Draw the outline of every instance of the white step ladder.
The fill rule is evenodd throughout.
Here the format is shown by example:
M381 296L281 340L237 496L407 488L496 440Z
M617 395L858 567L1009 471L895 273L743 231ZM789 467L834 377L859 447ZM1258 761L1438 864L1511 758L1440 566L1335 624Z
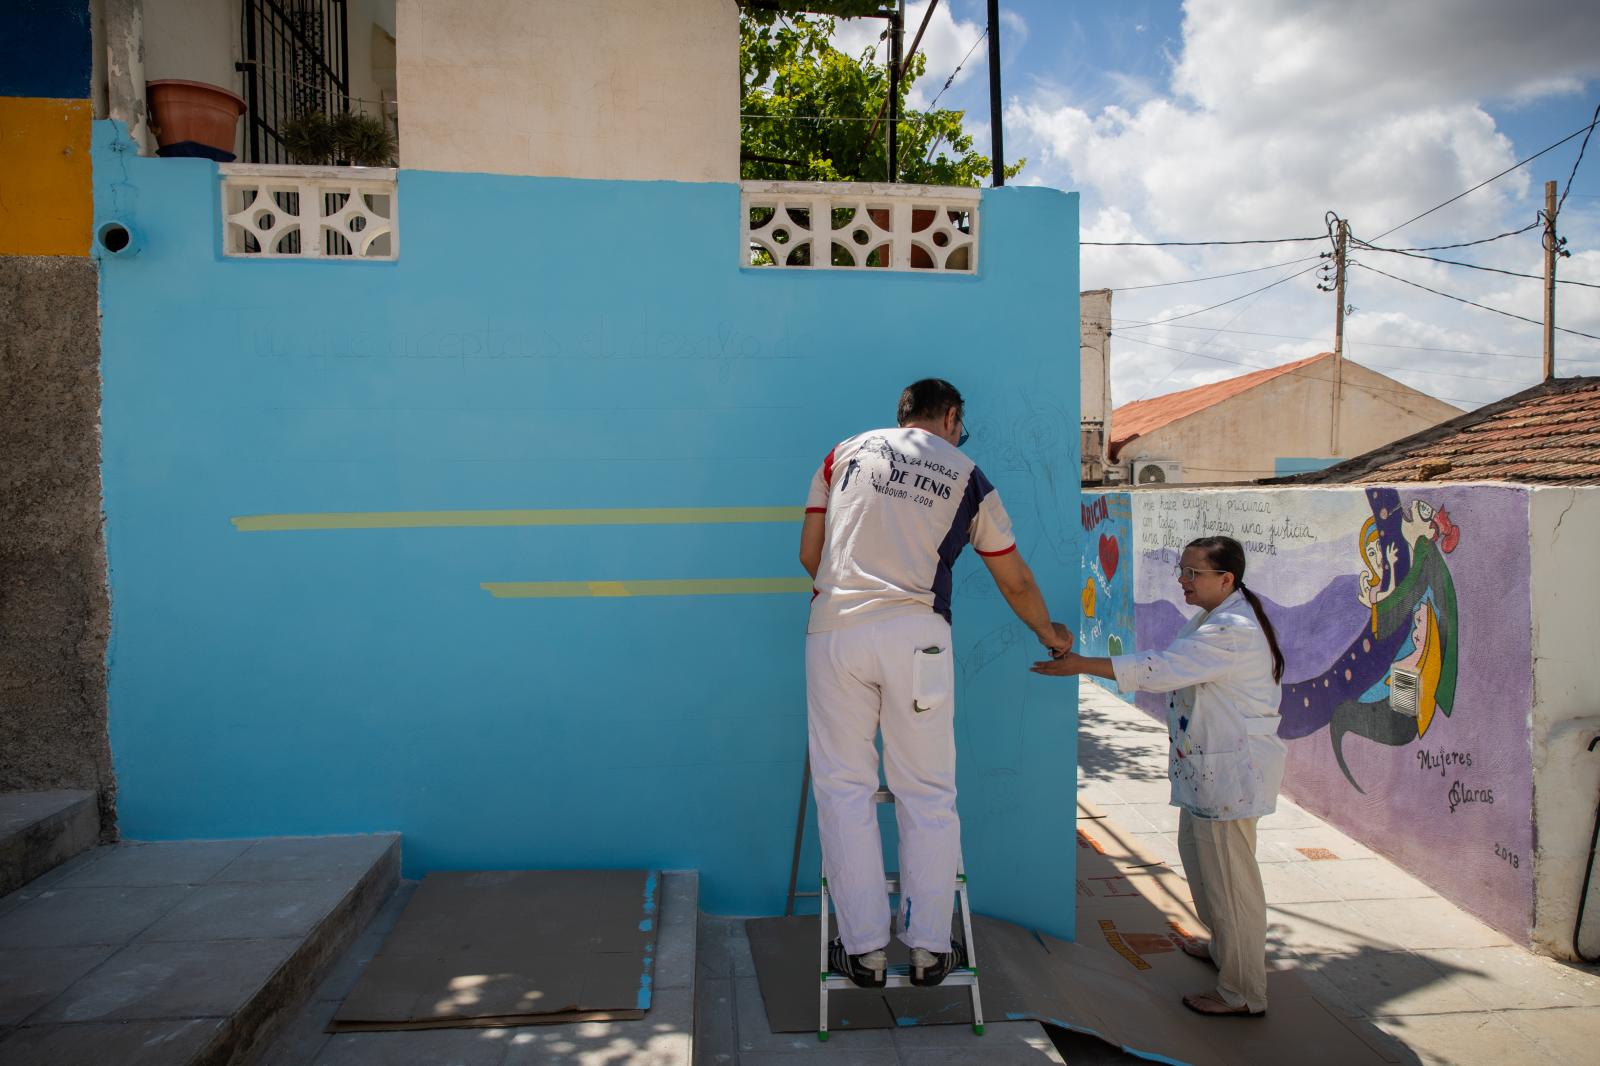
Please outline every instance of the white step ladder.
M832 971L829 962L830 926L830 897L825 867L821 871L819 892L796 892L796 885L810 783L809 756L803 773L800 809L795 842L786 915L793 915L795 898L819 898L819 941L820 975L818 1040L828 1040L828 999L830 991L859 989L848 976ZM967 965L951 972L938 987L967 987L970 998L974 1033L981 1036L984 1032L977 963L973 938L967 878L959 859L954 898L961 918ZM886 977L886 988L912 988L909 965L890 965ZM894 804L895 798L888 788L880 788L874 794L874 804ZM900 891L898 875L891 873L886 880L886 890L890 896L898 896Z

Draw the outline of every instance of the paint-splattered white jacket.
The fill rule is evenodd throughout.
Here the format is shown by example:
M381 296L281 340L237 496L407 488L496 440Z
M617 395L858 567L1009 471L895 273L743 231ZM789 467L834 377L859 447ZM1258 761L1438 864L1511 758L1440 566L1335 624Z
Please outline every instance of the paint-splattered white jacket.
M1186 624L1168 649L1112 657L1117 686L1124 691L1169 692L1169 765L1173 804L1190 810L1195 816L1223 820L1257 817L1273 812L1284 771L1286 745L1277 735L1281 687L1273 680L1270 648L1249 603L1237 590L1209 613L1202 611Z

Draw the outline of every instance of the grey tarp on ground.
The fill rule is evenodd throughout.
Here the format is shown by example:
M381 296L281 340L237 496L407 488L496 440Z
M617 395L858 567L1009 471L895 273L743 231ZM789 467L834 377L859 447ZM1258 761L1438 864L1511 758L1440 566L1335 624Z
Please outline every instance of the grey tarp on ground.
M331 1032L532 1024L641 1018L649 1006L658 921L659 875L647 870L444 872L427 875L396 926L328 1027Z

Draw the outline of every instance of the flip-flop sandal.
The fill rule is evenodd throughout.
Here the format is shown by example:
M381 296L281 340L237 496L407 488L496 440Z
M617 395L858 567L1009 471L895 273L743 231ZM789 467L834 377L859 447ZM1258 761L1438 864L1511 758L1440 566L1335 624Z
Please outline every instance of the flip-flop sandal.
M1178 945L1185 954L1215 966L1215 962L1210 953L1208 942L1189 939L1178 939Z
M1202 1015L1214 1017L1264 1017L1265 1011L1250 1011L1248 1006L1232 1006L1211 993L1197 993L1184 996L1182 1000L1184 1006L1193 1011Z

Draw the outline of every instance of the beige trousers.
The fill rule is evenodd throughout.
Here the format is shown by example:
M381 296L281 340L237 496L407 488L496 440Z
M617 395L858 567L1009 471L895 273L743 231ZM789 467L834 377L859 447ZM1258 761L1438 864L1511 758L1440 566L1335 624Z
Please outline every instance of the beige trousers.
M1194 817L1187 809L1180 811L1178 846L1200 921L1211 931L1210 954L1220 970L1216 993L1231 1006L1246 1006L1252 1011L1265 1011L1267 1004L1265 952L1266 928L1266 906L1260 870L1255 858L1257 819L1217 820Z

